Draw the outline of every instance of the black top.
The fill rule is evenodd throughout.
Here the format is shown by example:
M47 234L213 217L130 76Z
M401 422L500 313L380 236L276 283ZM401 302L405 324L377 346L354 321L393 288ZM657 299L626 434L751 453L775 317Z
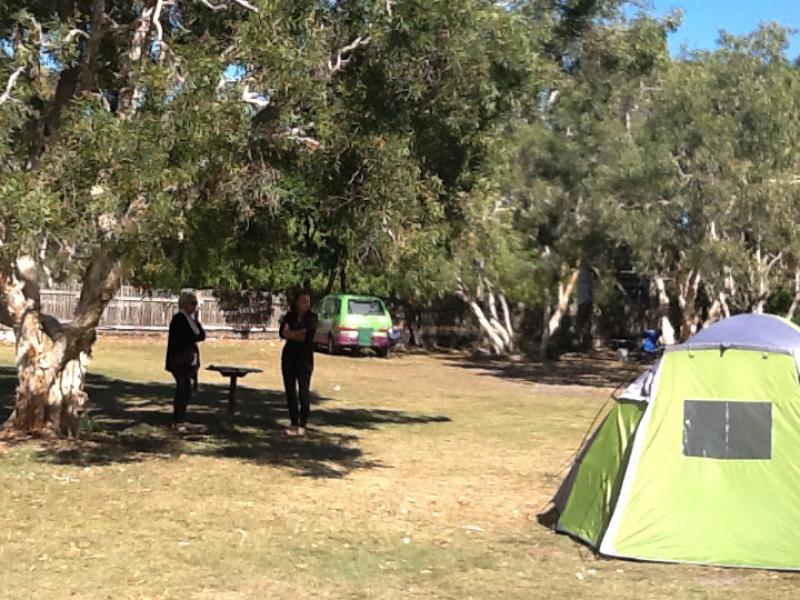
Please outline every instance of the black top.
M307 311L302 318L293 310L284 315L281 320L279 328L280 337L285 339L283 331L285 325L288 324L290 330L294 331L299 330L305 330L305 337L304 341L286 340L282 355L282 361L294 364L303 364L313 367L314 345L314 338L318 320L316 314L311 311Z
M166 370L173 372L184 372L199 369L199 351L197 343L206 339L206 334L199 321L194 320L199 330L199 334L195 334L190 325L185 314L179 312L174 315L170 323L166 359Z

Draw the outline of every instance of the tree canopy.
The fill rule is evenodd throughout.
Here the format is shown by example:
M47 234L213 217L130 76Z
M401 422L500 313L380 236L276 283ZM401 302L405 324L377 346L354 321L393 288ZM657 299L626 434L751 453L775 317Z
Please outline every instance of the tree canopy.
M791 317L800 302L800 252L795 224L800 208L800 73L785 55L787 33L773 24L742 38L723 34L718 49L670 58L665 39L679 19L631 12L621 0L468 0L61 0L57 2L9 0L0 7L0 322L14 328L20 341L20 390L12 427L70 429L83 403L82 377L100 316L123 280L158 288L205 287L282 292L303 284L321 294L336 288L382 294L404 313L429 309L442 299L457 300L471 312L494 352L501 354L534 348L545 356L559 333L583 340L597 310L633 309L637 302L621 282L621 271L651 282L659 319L685 336L699 323L741 310L761 311L780 304ZM41 311L39 287L59 281L82 282L82 298L72 323L59 323Z

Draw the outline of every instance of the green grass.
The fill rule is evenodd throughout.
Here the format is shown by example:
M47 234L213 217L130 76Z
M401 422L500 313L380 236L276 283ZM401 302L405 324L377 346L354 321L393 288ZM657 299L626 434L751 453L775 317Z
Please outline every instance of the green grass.
M285 418L278 369L278 345L265 342L208 342L203 361L258 365L266 373L245 379L236 427L225 426L225 390L220 377L205 373L200 395L190 414L197 427L184 439L168 433L171 385L162 368L162 342L105 339L98 345L89 388L97 431L81 444L15 446L0 453L0 563L3 575L3 598L174 598L185 599L294 598L604 598L641 599L794 598L799 580L796 575L598 560L580 546L537 525L535 515L545 504L562 476L561 472L620 373L603 371L611 365L565 361L556 370L471 363L456 356L409 355L388 360L319 356L313 387L318 397L311 416L315 430L307 440L286 440L279 433ZM1 411L7 411L14 383L11 368L0 368ZM0 348L0 366L12 364L12 349Z

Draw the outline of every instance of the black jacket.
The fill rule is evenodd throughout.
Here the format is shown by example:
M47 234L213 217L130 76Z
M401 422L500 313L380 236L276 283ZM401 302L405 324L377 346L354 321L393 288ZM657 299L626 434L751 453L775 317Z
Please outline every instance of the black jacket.
M200 334L195 334L184 314L179 312L174 315L170 324L166 358L166 370L174 373L179 372L196 371L199 367L199 351L197 343L206 340L206 334L200 323L196 321Z
M289 364L299 366L313 367L314 347L314 341L317 325L317 315L311 311L306 312L302 318L294 311L290 311L281 319L279 333L281 338L285 339L283 331L284 326L288 324L290 330L294 331L304 329L305 331L305 337L304 341L286 340L282 354L282 360L285 364Z

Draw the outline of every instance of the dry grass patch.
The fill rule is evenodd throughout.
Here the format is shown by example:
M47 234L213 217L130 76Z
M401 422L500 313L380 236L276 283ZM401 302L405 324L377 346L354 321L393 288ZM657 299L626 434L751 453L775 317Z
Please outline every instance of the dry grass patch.
M259 366L266 372L243 380L241 412L235 427L226 425L224 380L206 373L198 403L190 411L196 426L184 439L167 432L171 393L170 378L162 371L163 348L155 341L103 339L98 346L90 386L95 430L86 442L46 447L23 445L0 455L0 548L4 598L176 598L181 599L300 598L625 598L794 598L798 579L794 575L596 560L585 549L536 525L535 516L558 484L560 472L620 374L610 362L571 362L546 375L539 366L470 362L453 355L410 355L387 360L320 356L313 386L318 398L311 416L315 429L307 440L287 440L279 434L285 419L278 368L278 345L266 342L208 342L203 360ZM0 368L0 389L7 404L13 385L13 371ZM10 365L12 350L1 348L0 364ZM570 383L569 367L580 375Z

